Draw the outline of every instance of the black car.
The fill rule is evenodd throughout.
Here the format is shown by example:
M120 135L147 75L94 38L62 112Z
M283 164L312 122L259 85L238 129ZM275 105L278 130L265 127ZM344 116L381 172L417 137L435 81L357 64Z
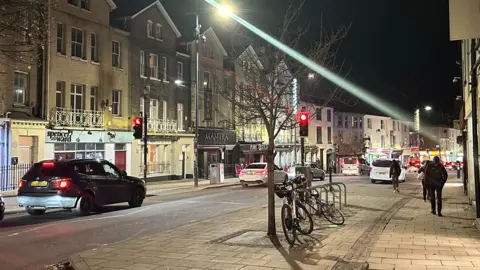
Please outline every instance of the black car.
M78 215L84 216L89 214L95 207L110 204L117 203L128 202L131 207L140 207L146 195L146 189L145 182L138 178L127 176L126 172L119 170L116 166L105 160L90 160L80 159L78 160L44 161L34 164L30 170L24 175L19 184L17 200L20 207L24 207L29 214L34 215L42 215L49 209L61 208L70 210Z

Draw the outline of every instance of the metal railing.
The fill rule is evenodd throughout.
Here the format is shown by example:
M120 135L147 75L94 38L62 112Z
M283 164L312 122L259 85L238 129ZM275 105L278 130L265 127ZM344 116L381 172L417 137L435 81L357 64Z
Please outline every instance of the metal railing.
M178 121L174 120L154 119L148 119L148 131L149 131L155 134L156 133L161 133L159 134L166 133L175 133L184 128L179 126Z
M102 128L104 124L104 115L103 111L95 111L78 109L62 108L51 108L51 120L53 124L59 126L82 127L98 128Z
M0 166L0 191L10 191L15 190L18 188L18 184L21 179L26 173L33 165L34 164L25 163L27 164L10 165Z
M328 204L329 202L330 194L332 195L333 203L334 204L336 204L336 197L337 199L336 193L338 193L338 197L339 199L338 203L341 210L342 206L347 204L347 199L346 186L344 183L340 182L331 182L333 183L329 183L313 187L311 188L313 189L317 189L319 195L319 199L322 199L322 194L325 194L325 200ZM343 205L342 202L342 192L343 194Z
M171 173L171 169L170 162L157 162L155 163L148 163L147 166L147 175L160 174L167 174ZM139 170L141 175L143 175L143 165L141 165Z

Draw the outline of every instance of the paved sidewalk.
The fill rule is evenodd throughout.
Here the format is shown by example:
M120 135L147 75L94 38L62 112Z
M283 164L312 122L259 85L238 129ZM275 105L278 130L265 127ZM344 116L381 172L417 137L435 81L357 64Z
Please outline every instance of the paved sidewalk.
M147 183L147 195L158 195L163 193L171 195L189 192L212 188L217 188L236 185L240 185L239 178L226 178L223 183L219 184L210 184L210 180L199 179L199 187L195 188L193 185L193 179L181 180L176 180L156 182ZM5 208L6 206L5 214L8 215L16 214L25 212L24 208L18 206L15 195L11 194L11 196L5 197L3 198L5 202Z
M267 210L265 206L254 207L211 219L193 223L155 234L102 247L75 255L70 258L75 264L76 270L93 269L111 270L118 269L146 270L151 269L323 269L362 269L364 262L372 258L370 254L377 241L383 230L397 211L404 214L413 211L404 205L416 199L411 196L418 196L421 190L419 182L401 184L402 194L393 194L390 185L354 184L348 185L348 207L343 209L347 221L344 226L332 226L322 219L315 218L315 229L310 238L302 238L303 242L308 242L309 246L298 246L290 249L283 240L283 235L279 216L281 200L277 200L277 230L281 244L274 246L265 235ZM417 209L413 214L426 212L422 209ZM450 213L446 204L445 215Z
M406 203L391 219L376 242L369 257L370 269L375 269L444 270L469 270L480 269L480 233L474 225L475 219L474 211L468 204L468 200L463 194L463 188L457 178L450 178L444 190L443 217L434 216L430 212L430 202L424 202L419 193Z

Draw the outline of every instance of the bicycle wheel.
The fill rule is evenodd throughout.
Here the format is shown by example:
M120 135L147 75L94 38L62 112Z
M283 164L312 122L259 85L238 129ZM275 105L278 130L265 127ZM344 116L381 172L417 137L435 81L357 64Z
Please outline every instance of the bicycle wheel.
M322 203L322 212L324 216L327 220L333 224L337 225L341 225L344 224L345 220L345 219L342 213L333 205L327 205L326 203Z
M296 204L296 214L298 225L298 231L304 235L312 233L313 229L313 220L310 213L308 211L303 204L302 204L298 202Z
M293 246L297 237L296 232L296 226L294 225L294 221L292 215L292 210L289 204L284 204L281 209L282 228L287 241L291 246Z

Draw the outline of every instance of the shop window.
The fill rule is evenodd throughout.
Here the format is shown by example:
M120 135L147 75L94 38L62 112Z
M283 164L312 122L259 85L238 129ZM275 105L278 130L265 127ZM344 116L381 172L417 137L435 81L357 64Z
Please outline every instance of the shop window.
M102 143L54 143L54 153L55 159L63 160L64 159L104 159L104 153L105 145Z

